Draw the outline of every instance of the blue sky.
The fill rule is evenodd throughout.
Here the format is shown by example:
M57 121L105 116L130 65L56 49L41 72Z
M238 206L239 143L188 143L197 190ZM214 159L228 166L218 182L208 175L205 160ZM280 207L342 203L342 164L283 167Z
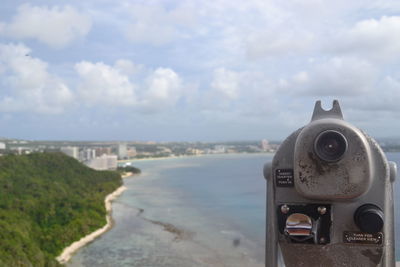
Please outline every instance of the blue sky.
M196 1L192 0L126 1L91 0L27 1L3 0L0 9L0 137L31 139L200 141L245 140L267 139L280 140L310 120L314 102L320 98L327 109L333 99L339 99L345 118L375 137L398 137L400 130L400 70L400 3L396 1L382 1L262 0L236 1L232 0Z

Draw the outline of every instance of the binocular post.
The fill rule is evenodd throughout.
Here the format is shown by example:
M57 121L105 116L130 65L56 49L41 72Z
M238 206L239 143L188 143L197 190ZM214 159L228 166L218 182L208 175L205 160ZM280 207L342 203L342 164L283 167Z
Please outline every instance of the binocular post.
M377 266L388 267L395 266L394 239L393 183L396 175L396 164L388 161L377 142L360 130L344 120L339 103L335 99L331 110L323 110L320 101L316 102L311 122L293 133L281 144L272 161L264 166L264 176L267 181L266 267L284 266L291 267L303 266L307 267L320 266L336 267L343 266Z

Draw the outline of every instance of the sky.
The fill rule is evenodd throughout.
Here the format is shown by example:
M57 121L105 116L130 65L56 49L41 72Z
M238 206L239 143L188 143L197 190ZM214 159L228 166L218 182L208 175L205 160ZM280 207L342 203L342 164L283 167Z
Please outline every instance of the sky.
M400 136L400 1L358 0L351 1L295 0L215 0L211 1L189 0L84 0L32 1L2 0L0 7L0 137L42 140L213 141L270 139L281 140L310 121L315 101L322 100L324 109L330 109L333 99L339 99L345 119L376 138Z

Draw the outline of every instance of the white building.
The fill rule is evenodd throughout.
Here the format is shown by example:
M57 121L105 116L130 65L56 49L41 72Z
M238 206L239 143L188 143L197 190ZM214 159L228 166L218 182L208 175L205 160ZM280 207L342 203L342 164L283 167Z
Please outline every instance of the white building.
M61 147L61 152L67 155L76 159L79 159L79 151L78 147Z
M82 150L81 149L78 153L78 160L82 162L83 161L85 160L85 152Z
M6 149L6 144L2 142L0 142L0 149Z
M226 153L226 147L222 145L215 145L214 148L213 153L218 154L222 153Z
M119 143L118 146L117 151L119 160L120 159L124 159L128 158L127 148L127 144L125 143Z
M97 150L88 148L85 150L85 154L84 156L85 160L89 160L95 158L96 158L96 151Z
M117 156L115 155L107 155L103 154L103 155L99 157L93 158L89 160L85 163L87 166L96 170L103 170L116 169L117 167Z
M108 155L107 158L107 169L111 169L113 170L117 169L117 165L118 165L117 161L118 159L116 155Z
M271 147L269 143L268 140L264 139L261 141L261 147L263 151L268 151L272 148Z

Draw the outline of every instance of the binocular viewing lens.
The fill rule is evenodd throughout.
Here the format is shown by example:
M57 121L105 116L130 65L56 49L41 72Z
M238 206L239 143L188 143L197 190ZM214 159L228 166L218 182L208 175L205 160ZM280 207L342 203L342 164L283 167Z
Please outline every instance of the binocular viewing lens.
M347 149L347 141L345 137L339 132L332 130L328 130L319 134L316 139L314 144L314 148L315 152L320 159L329 162L333 162L337 161L341 159L345 153Z

